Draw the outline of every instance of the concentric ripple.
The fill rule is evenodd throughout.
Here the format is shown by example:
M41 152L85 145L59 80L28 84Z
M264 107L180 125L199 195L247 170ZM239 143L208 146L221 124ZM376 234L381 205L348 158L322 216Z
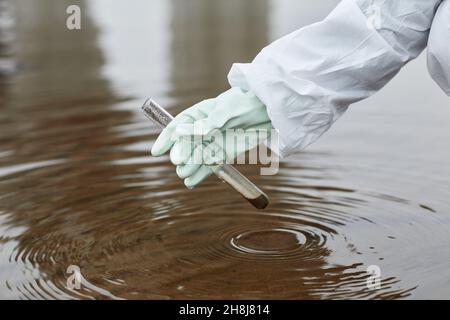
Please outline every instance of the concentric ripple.
M115 165L117 170L126 172L133 166L140 169L134 174L118 175L116 180L129 187L107 188L101 184L94 184L82 192L71 188L64 190L72 197L56 199L45 208L34 210L34 217L42 222L30 227L3 232L5 245L9 250L8 262L28 271L15 282L13 276L6 285L11 295L18 295L24 298L154 298L158 299L175 298L274 298L278 299L359 298L403 298L413 293L418 284L408 279L401 271L404 261L398 250L407 243L415 245L417 253L425 247L419 239L432 227L435 231L433 237L441 239L444 235L439 220L430 215L429 207L391 196L317 184L298 184L290 172L288 179L282 174L262 180L255 175L254 168L244 171L250 178L262 184L270 182L271 205L267 210L257 211L224 186L212 178L199 188L188 192L179 181L168 179L162 184L155 184L152 180L156 172L163 177L173 176L172 167L163 162L149 164ZM81 290L67 288L68 266L78 266L82 275ZM382 270L380 287L375 289L368 288L368 266L376 265ZM46 176L67 166L67 162L51 163L44 169L34 169ZM404 232L404 226L397 221L421 222L427 223L412 233ZM17 211L15 215L4 214L4 226L18 219ZM312 175L315 169L297 167L296 173ZM12 193L4 199L14 202L16 197L23 198L26 193L16 194ZM56 186L60 180L56 175L52 182ZM39 193L32 196L29 200L40 199ZM64 228L59 224L61 220L66 221ZM84 201L74 201L78 197Z
M232 238L230 242L233 247L240 252L251 255L262 256L266 256L270 258L275 258L279 256L286 256L302 246L307 241L307 236L300 231L283 228L273 228L275 229L260 230L256 230L244 232Z

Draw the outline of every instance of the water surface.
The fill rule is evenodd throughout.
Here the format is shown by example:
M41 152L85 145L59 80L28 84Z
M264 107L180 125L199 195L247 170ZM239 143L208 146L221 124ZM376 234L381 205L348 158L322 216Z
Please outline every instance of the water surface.
M285 159L277 176L260 177L258 167L239 168L270 195L272 203L265 211L256 211L213 177L195 190L186 190L166 158L150 158L149 151L158 131L140 112L140 105L150 95L175 114L201 99L214 96L227 88L226 75L231 63L249 61L266 43L303 25L319 20L338 2L329 0L313 5L293 0L261 1L182 0L80 1L83 14L82 31L68 31L65 27L65 8L71 1L19 0L15 2L15 41L1 41L1 56L15 62L14 72L2 72L0 84L0 297L11 299L127 299L142 298L235 299L416 298L450 298L450 228L449 101L427 75L424 56L410 65L382 92L367 101L354 105L326 136L302 154ZM380 289L367 288L368 266L379 266L382 280ZM68 288L69 266L79 266L82 276L81 290Z

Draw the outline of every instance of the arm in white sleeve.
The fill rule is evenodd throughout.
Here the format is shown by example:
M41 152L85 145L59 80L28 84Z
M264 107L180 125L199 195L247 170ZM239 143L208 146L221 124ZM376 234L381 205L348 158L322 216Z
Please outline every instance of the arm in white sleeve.
M450 0L444 0L440 6L436 14L431 28L428 46L428 68L432 77L441 88L443 89L446 94L450 96Z
M319 137L342 115L350 104L366 98L383 87L405 64L419 55L426 46L430 28L437 8L441 0L343 0L329 16L322 21L302 28L276 41L262 50L251 64L234 64L228 77L231 86L241 87L256 94L266 106L273 125L279 132L280 155L285 156L300 151Z

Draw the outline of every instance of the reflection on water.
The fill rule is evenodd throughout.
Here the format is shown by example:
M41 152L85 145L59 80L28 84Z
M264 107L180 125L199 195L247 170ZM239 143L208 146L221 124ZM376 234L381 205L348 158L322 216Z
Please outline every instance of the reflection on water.
M0 0L0 79L14 72L16 67L15 65L13 45L14 37L14 33L13 31L14 27L13 8L12 4L10 0Z
M447 148L443 147L450 130L442 119L450 116L444 105L448 103L423 76L423 61L413 64L383 94L355 108L321 141L305 153L285 160L278 176L260 178L258 168L244 167L243 172L265 189L273 201L266 211L256 211L213 177L195 191L186 190L165 158L149 158L149 149L158 132L138 110L148 94L177 112L187 105L226 89L226 72L233 61L247 61L275 35L295 29L313 16L322 17L335 2L327 1L310 9L290 1L223 1L219 0L159 1L132 0L126 3L97 0L80 4L89 14L83 17L82 32L66 31L64 11L69 2L19 0L16 9L19 23L17 30L19 72L4 79L0 89L0 297L28 299L55 298L59 299L82 298L286 298L291 299L449 297L449 217ZM369 265L378 265L381 270L381 288L372 290L367 287ZM82 275L81 289L71 289L67 284L69 266L79 266ZM410 99L404 84L422 87L421 96Z

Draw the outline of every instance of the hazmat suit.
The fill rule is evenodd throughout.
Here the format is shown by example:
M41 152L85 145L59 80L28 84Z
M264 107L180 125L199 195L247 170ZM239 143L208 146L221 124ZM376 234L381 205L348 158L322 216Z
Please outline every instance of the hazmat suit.
M344 0L322 21L302 28L277 40L262 50L251 63L237 63L232 66L228 79L232 89L213 99L205 100L181 113L160 135L152 149L152 154L158 156L171 149L171 160L177 167L177 172L189 187L195 186L212 172L207 166L200 163L185 163L204 143L192 143L192 136L205 136L216 130L243 128L247 130L263 127L273 127L279 132L279 155L284 156L299 152L319 138L347 109L351 104L371 96L389 82L405 64L414 59L428 46L428 66L431 76L446 93L450 96L450 0Z

